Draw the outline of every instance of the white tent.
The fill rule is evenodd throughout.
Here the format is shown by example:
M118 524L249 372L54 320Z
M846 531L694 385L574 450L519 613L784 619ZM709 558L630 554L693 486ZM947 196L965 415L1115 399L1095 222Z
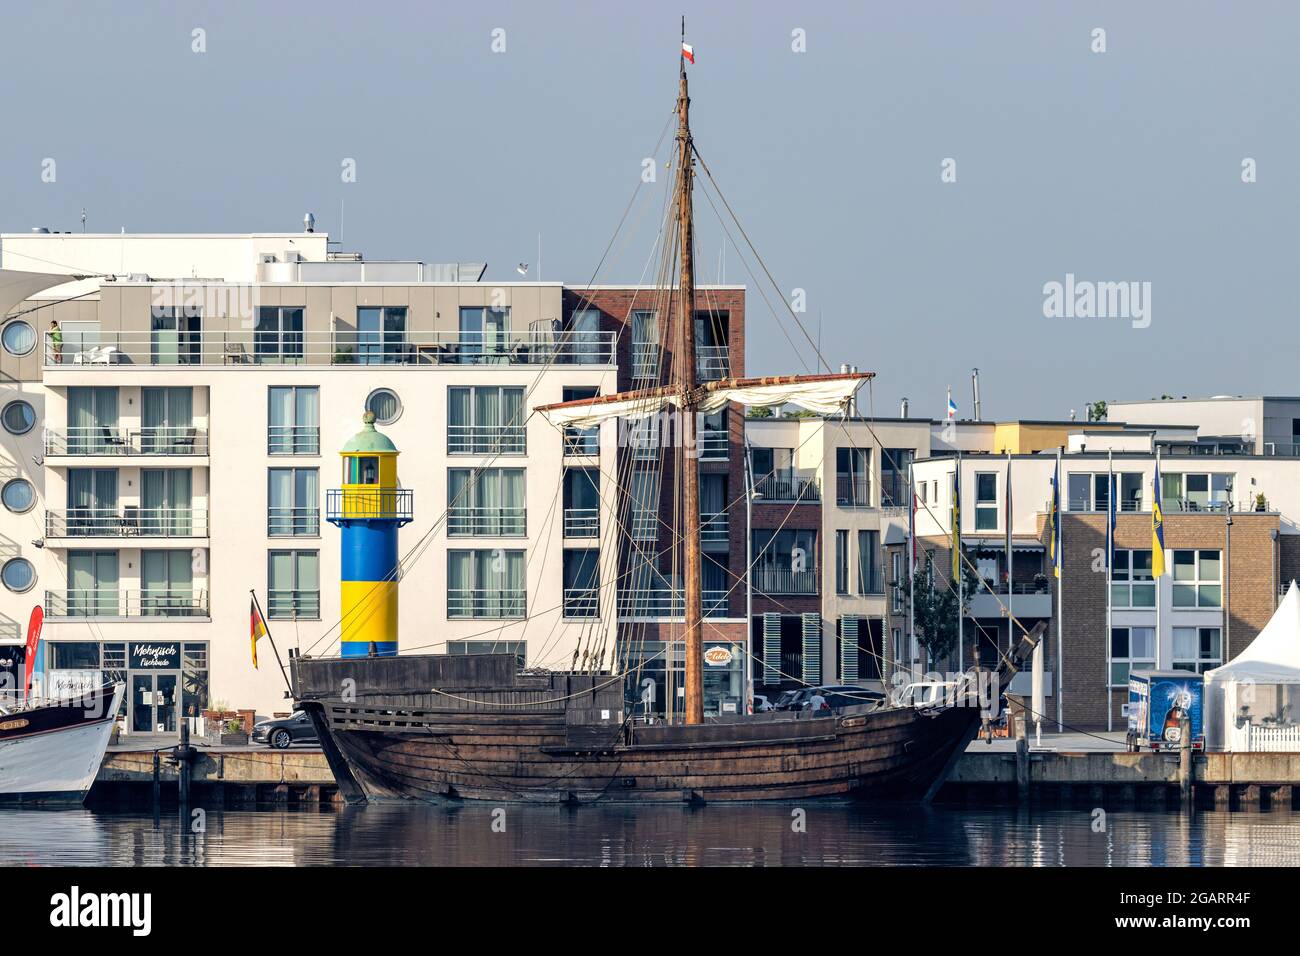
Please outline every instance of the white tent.
M1250 645L1228 664L1206 672L1204 697L1207 749L1222 751L1300 751L1300 588L1294 580L1272 617Z

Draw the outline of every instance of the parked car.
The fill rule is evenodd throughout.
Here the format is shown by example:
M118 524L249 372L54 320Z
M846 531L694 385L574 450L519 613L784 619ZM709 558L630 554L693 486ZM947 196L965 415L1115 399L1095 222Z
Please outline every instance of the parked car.
M765 695L753 694L752 713L759 713L772 711L776 709L773 703Z
M854 685L826 685L818 687L811 687L785 692L777 699L776 710L794 711L807 710L812 698L817 693L825 698L832 710L854 705L883 702L886 696L881 692Z
M294 743L318 743L318 738L314 727L308 715L302 711L296 711L288 717L261 721L254 725L251 741L255 743L262 743L277 749L287 749Z

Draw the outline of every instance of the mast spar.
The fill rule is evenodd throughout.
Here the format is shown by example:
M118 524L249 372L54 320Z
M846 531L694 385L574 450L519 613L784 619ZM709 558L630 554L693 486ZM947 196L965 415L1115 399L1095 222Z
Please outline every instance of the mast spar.
M699 400L696 390L695 337L694 327L695 295L693 256L693 146L689 123L689 97L684 55L679 55L680 62L678 110L678 188L677 207L679 231L680 267L678 306L678 347L675 365L677 384L681 391L680 413L682 504L684 515L684 653L685 657L684 708L685 724L703 723L703 662L699 480L698 465L691 453L696 446L696 422Z

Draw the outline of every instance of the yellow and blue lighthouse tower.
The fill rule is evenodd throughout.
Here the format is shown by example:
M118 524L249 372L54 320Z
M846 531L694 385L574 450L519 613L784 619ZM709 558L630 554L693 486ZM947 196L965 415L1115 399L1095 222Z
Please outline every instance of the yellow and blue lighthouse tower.
M376 430L372 411L363 415L363 428L342 447L342 488L327 491L327 520L341 528L341 652L343 657L396 656L398 648L398 529L413 519L413 496L411 490L397 486L397 449L391 440Z

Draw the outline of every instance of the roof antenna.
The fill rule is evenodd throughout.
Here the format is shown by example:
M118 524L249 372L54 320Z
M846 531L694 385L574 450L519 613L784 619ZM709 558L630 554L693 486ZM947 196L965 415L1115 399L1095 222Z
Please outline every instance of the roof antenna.
M83 233L84 235L86 232L86 223L87 219L86 210L84 207L81 210L80 220L82 225Z

